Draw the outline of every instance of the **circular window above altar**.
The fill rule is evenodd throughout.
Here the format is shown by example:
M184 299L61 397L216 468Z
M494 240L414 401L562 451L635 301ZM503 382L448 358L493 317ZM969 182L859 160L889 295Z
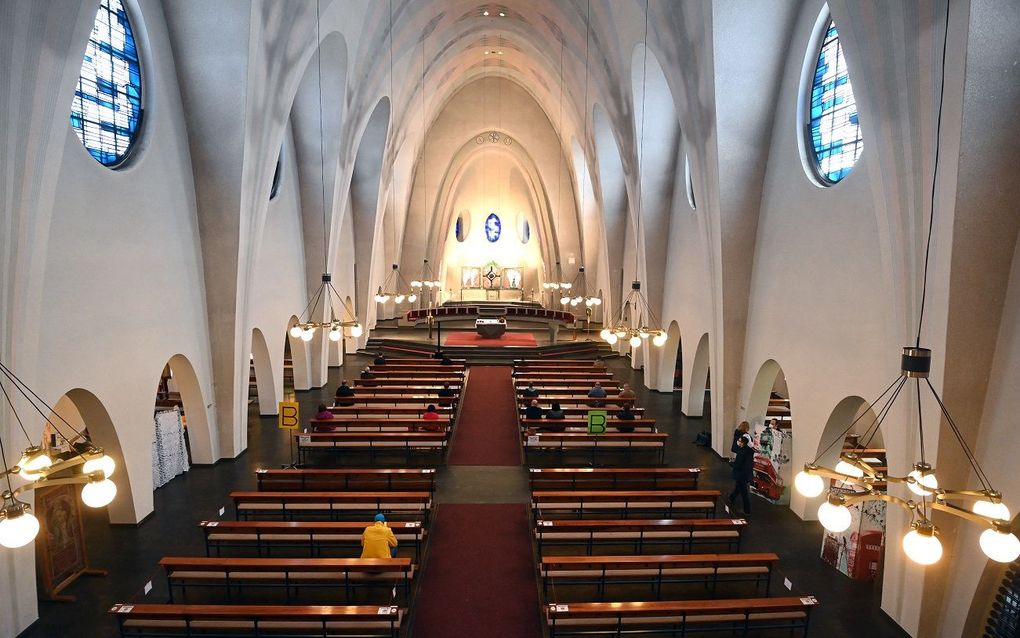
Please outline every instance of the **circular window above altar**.
M493 243L499 240L501 233L501 221L498 215L492 213L486 218L485 225L486 240Z

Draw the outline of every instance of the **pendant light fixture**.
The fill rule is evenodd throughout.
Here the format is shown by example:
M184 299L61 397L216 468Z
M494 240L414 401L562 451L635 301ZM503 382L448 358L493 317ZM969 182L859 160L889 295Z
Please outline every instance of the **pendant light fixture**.
M614 320L612 316L599 335L611 345L622 339L627 339L631 348L639 348L645 340L651 338L653 345L660 348L667 342L667 335L660 325L650 305L641 290L640 281L636 280L632 282L631 291L622 302ZM645 103L647 80L647 62L648 6L646 1L645 11L644 62L642 85L642 103L639 150L639 167L643 167L644 125L646 112ZM643 210L643 190L639 185L638 209L636 216L639 220ZM637 250L634 250L635 274L637 271ZM628 318L628 307L631 313Z
M588 284L585 272L585 267L581 266L571 285L574 296L569 299L569 304L576 307L582 303L587 307L599 306L602 302L601 298L595 294L591 294Z
M386 303L392 298L395 303L399 305L405 302L414 303L418 298L411 285L404 278L399 271L398 264L393 264L391 271L384 281L382 285L375 296L375 301L379 303Z
M321 71L321 42L319 38L320 18L320 2L316 0L316 31L319 123L320 133L320 167L323 226L322 230L323 242L323 272L320 285L305 308L299 316L298 321L289 328L289 335L307 342L313 340L316 329L328 330L327 335L331 341L338 342L344 335L344 328L348 329L348 335L355 338L362 337L363 328L353 307L348 304L332 284L328 264L328 237L325 176L323 126L322 78ZM319 309L320 301L323 307Z
M87 506L95 508L104 507L113 501L118 489L110 479L116 468L116 462L90 440L86 433L77 430L21 380L10 368L0 361L0 390L15 419L29 444L15 467L8 466L4 443L0 437L0 478L6 482L6 489L0 490L0 545L9 548L18 548L34 540L40 529L39 520L31 513L31 506L18 498L25 493L35 489L60 485L84 485L80 496ZM21 395L52 429L55 435L65 441L68 450L48 449L33 445L8 389L8 385ZM52 415L76 435L68 440L48 415ZM28 482L15 489L11 476L16 475Z
M825 491L825 480L837 481L839 486L853 486L861 491L849 495L838 489L830 489L818 512L820 523L833 533L844 530L850 526L848 506L867 501L883 501L901 506L911 514L910 529L902 541L903 552L913 561L922 565L935 564L944 553L938 529L930 516L935 511L944 512L986 528L979 538L979 545L986 556L996 562L1009 563L1020 557L1020 541L1010 528L1010 511L982 468L941 397L928 378L931 365L931 350L919 346L926 298L928 267L934 223L941 122L945 77L946 46L948 41L949 6L947 2L945 33L942 56L942 82L936 127L930 215L915 345L902 348L899 377L891 383L879 397L795 477L795 487L805 497L815 497ZM863 454L906 386L912 389L917 410L917 426L919 441L919 460L905 476L888 475ZM932 398L979 482L982 489L947 489L941 485L925 455L922 398ZM819 465L818 459L837 444L843 444L847 436L868 413L876 416L851 448L841 450L838 463L831 469ZM912 495L906 499L887 494L881 487L886 484L905 484ZM881 402L878 412L872 409Z

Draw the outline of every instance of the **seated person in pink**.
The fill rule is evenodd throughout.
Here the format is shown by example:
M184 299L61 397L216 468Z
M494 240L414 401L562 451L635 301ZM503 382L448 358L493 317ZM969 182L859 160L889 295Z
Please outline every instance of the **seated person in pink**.
M441 417L438 413L434 404L429 404L425 412L422 417L425 420L433 422L423 427L425 431L441 432L445 429L440 422Z
M323 404L319 404L317 413L314 419L321 420L332 420L334 417L333 413Z

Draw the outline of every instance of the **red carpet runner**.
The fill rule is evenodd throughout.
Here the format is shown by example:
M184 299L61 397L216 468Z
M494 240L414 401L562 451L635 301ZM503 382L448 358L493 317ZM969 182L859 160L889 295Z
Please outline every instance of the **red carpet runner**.
M515 396L511 376L512 368L508 366L470 366L448 464L453 465L481 465L512 466L521 465L519 434L516 416Z
M490 339L482 337L476 333L470 332L454 332L445 339L444 346L463 346L496 347L512 346L537 347L537 341L532 334L525 332L508 332L498 338Z
M542 634L538 595L530 537L530 524L526 504L444 504L438 506L429 541L428 564L415 608L412 636L417 638L540 638Z

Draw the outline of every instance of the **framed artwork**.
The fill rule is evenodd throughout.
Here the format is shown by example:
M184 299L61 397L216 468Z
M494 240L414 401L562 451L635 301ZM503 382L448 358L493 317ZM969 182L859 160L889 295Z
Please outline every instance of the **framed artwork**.
M44 599L70 602L75 600L73 596L58 596L59 592L83 575L106 575L105 571L89 569L87 560L78 489L73 484L37 489L35 507L41 529L36 541L37 547L36 557L40 591Z
M461 286L463 288L481 288L482 286L481 272L479 268L475 267L462 267Z
M506 289L511 289L518 290L522 289L523 275L521 268L505 268L503 271L503 287Z
M482 275L482 279L483 287L489 290L497 290L501 288L502 275L502 271L498 266L491 262L489 265L485 266L485 270Z

